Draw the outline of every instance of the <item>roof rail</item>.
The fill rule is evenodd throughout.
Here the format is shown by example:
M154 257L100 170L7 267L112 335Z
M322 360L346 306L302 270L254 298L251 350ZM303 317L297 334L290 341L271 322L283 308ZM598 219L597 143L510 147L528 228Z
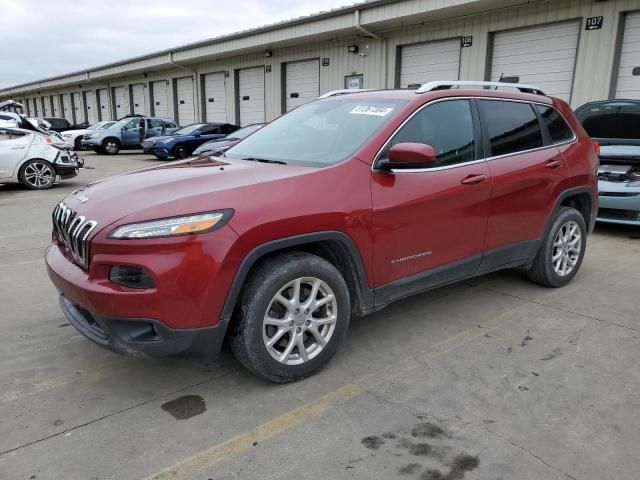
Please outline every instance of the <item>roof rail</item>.
M375 90L376 89L340 89L336 90L330 91L318 97L318 99L322 99L331 97L341 95L356 93Z
M540 95L545 95L545 93L539 88L535 86L517 83L498 82L486 81L431 81L433 82L426 83L416 90L417 95L418 94L439 90L450 89L456 87L494 87L495 89L502 88L514 88L524 93L528 93Z

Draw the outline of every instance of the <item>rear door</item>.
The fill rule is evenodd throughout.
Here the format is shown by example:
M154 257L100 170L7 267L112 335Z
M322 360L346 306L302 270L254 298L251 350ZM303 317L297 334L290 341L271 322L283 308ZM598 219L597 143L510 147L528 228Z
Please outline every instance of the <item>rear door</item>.
M16 167L26 155L34 137L34 134L20 135L22 136L12 138L8 135L0 134L0 178L4 178L11 177Z
M491 176L487 163L482 157L482 145L476 108L471 99L452 99L432 103L420 109L401 127L384 148L377 161L386 157L389 148L397 143L408 142L424 143L433 146L437 154L437 161L428 168L373 173L372 184L374 239L374 273L376 286L388 285L402 291L389 294L393 297L405 296L433 285L455 280L474 273L481 262L491 191Z
M562 181L570 174L565 160L557 145L570 141L573 137L555 142L549 140L546 127L544 133L538 118L538 107L527 102L478 99L489 166L493 179L493 188L491 202L491 214L488 221L486 237L486 252L481 269L488 269L527 258L535 254L549 215L562 188Z

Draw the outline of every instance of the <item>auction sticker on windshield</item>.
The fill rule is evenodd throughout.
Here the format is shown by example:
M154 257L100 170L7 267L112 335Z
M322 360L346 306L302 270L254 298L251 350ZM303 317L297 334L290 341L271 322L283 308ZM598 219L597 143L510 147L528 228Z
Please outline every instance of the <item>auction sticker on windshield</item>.
M349 113L352 114L366 115L381 116L385 116L389 114L393 109L393 107L389 107L370 105L358 105L352 109Z

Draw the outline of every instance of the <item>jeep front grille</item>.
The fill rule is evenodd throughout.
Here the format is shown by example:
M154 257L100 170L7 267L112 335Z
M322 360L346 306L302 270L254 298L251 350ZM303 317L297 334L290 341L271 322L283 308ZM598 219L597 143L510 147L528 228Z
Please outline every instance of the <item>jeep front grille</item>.
M97 222L93 220L88 220L83 216L78 214L62 202L55 206L52 216L54 232L58 240L72 257L76 263L84 267L88 267L88 238L90 234L97 226Z

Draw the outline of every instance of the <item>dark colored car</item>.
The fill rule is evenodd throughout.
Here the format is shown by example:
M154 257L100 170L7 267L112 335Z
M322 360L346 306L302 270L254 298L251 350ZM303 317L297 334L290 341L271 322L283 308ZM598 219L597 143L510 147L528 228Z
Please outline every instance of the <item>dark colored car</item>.
M371 313L401 298L447 284L505 268L522 267L533 281L549 287L564 287L578 273L597 211L597 157L595 146L565 102L546 96L536 87L489 82L433 82L415 90L331 92L276 119L218 157L202 156L123 174L78 189L57 205L53 213L53 240L46 252L47 273L60 293L60 305L69 322L90 340L112 351L153 356L183 353L216 355L226 337L239 361L252 371L274 382L289 382L312 375L333 357L353 317ZM488 87L520 88L521 92L483 88Z
M605 100L586 104L576 110L576 116L590 136L600 144L600 165L598 171L599 202L600 206L597 219L602 222L640 226L640 100Z
M182 159L187 157L198 147L207 141L222 139L239 129L238 126L225 123L196 123L181 128L168 135L162 135L147 139L142 142L142 146L145 153L149 153L154 155L160 159L166 159L172 157L178 159Z
M217 155L227 150L240 141L264 126L263 122L246 126L239 129L230 134L226 138L220 139L212 140L202 144L191 153L195 156L204 155Z

